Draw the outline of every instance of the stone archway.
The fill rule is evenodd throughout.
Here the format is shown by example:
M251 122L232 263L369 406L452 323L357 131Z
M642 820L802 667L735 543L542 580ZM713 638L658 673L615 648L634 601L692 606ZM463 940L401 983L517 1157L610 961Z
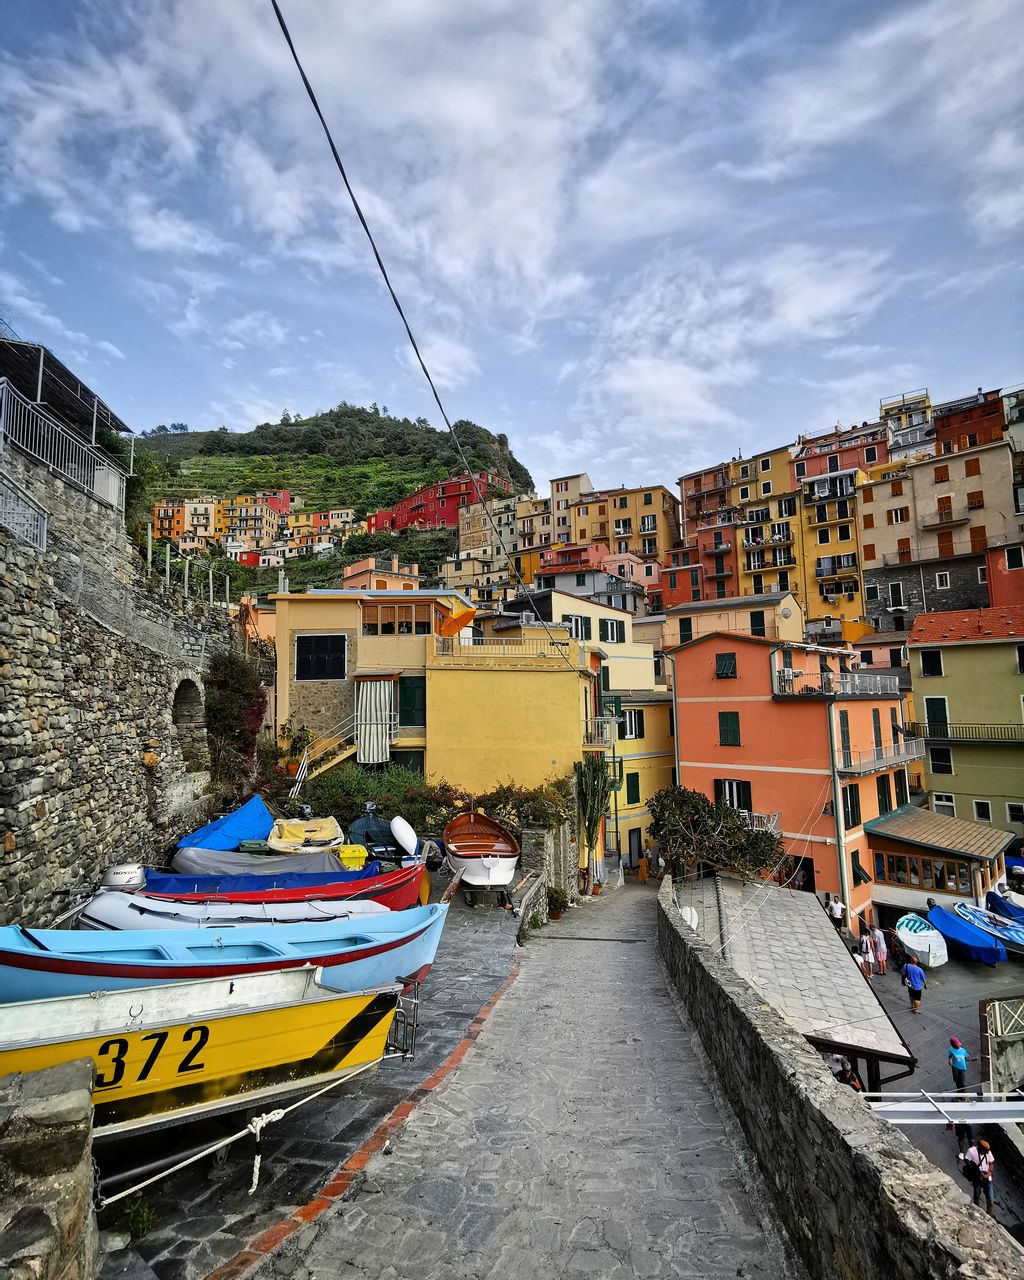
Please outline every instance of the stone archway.
M210 767L209 752L206 735L205 709L201 690L194 680L186 678L180 681L175 691L172 707L172 720L183 760L189 772L207 771Z

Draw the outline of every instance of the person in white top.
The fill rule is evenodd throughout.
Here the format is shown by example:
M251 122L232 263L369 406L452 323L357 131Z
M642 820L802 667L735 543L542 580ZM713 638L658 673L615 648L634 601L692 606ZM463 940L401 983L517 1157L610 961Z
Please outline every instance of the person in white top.
M858 943L859 961L866 978L870 982L874 971L875 955L873 943L870 933L866 933L861 936Z
M887 960L887 946L884 933L878 924L874 924L871 929L871 938L874 949L876 969L879 976L885 976Z
M846 910L846 905L834 894L828 904L827 909L830 917L837 931L841 930Z

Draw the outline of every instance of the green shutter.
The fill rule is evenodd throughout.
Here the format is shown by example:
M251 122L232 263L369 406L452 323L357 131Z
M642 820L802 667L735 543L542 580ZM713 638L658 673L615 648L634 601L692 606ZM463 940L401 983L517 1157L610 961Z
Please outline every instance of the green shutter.
M640 802L640 774L635 772L625 774L626 790L626 804L636 804Z
M608 664L602 664L600 669L601 673L601 678L600 676L602 690L606 691L610 689L610 674Z
M586 616L581 616L583 631L583 637L585 641L590 641L592 637L592 622L590 617Z
M738 712L718 712L719 721L720 745L741 746L740 733L740 720Z
M608 639L608 633L607 620L603 618L599 618L599 639L601 643L606 643Z
M644 711L641 709L637 709L636 714L637 738L645 738L645 728Z
M404 726L424 726L426 722L426 676L399 676L399 725Z
M735 678L737 674L736 654L733 652L722 652L715 655L715 674L717 678Z

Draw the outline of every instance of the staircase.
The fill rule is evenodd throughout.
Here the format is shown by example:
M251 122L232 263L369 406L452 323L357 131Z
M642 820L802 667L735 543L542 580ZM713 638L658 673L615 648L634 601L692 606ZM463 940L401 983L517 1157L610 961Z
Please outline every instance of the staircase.
M357 715L353 713L307 747L302 755L289 796L294 799L300 794L304 784L310 779L318 776L353 756L359 748L359 730L378 727L378 722L370 721L358 722ZM393 743L398 737L398 713L392 713L384 723L387 730L389 743Z

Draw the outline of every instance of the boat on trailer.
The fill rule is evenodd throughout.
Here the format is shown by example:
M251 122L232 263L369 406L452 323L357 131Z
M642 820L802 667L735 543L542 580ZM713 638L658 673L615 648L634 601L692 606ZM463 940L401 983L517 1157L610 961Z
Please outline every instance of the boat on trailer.
M461 873L463 889L469 894L475 889L504 890L512 881L520 853L520 843L509 830L495 820L480 812L471 811L458 815L445 826L443 838L447 861L453 872Z
M928 920L943 936L954 953L960 957L994 966L1007 960L1007 954L1003 942L955 912L951 912L936 904L929 909Z
M912 912L898 919L894 933L909 955L916 955L924 968L936 968L948 962L948 950L945 939L938 930L920 915Z
M94 1134L97 1139L135 1133L242 1107L254 1107L349 1077L382 1060L401 989L396 983L344 993L326 984L322 970L305 965L297 969L172 983L139 991L126 990L50 998L0 1006L0 1075L29 1072L85 1058L93 1063Z
M1009 953L1024 955L1024 924L972 904L958 903L955 907L956 914L970 925L1000 942Z
M323 967L323 985L344 991L399 982L405 986L424 979L434 959L448 909L447 900L437 904L374 916L318 923L246 925L233 928L196 928L116 931L32 930L17 925L0 928L0 991L11 1002L109 990L133 989L194 979L273 971L311 965Z

